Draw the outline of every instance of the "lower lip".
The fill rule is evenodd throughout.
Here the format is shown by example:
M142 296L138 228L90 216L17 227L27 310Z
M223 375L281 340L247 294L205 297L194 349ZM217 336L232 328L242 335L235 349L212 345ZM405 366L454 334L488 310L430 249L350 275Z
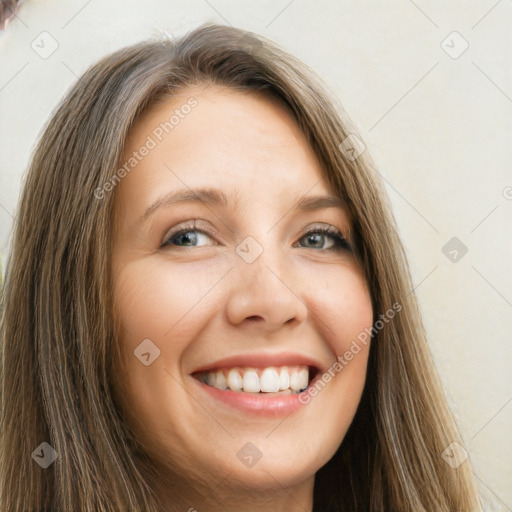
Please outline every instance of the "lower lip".
M237 409L258 414L258 415L279 416L290 414L305 406L299 400L299 396L307 394L308 389L299 394L279 395L271 396L264 394L237 392L229 390L221 390L203 383L194 378L192 379L212 398Z

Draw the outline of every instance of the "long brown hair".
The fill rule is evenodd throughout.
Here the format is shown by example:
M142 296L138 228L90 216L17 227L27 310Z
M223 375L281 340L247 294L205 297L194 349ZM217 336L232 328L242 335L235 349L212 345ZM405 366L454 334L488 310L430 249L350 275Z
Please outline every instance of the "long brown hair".
M162 506L151 486L150 463L137 447L118 408L112 386L118 344L114 319L111 265L114 189L99 198L95 191L114 176L119 167L129 129L144 109L192 84L216 84L248 91L263 91L280 99L292 112L324 168L326 180L348 205L353 221L353 236L371 293L375 319L398 302L403 309L372 338L365 389L356 416L335 456L315 475L314 511L475 511L481 508L468 460L453 470L443 459L442 452L459 437L431 360L404 252L385 191L367 151L356 158L347 158L339 145L354 130L336 99L331 98L325 86L305 65L267 39L230 27L206 24L175 41L146 41L118 51L91 67L70 90L50 120L34 152L19 205L2 298L1 348L2 352L0 506L5 511L159 511ZM30 455L45 441L56 451L57 460L45 470Z

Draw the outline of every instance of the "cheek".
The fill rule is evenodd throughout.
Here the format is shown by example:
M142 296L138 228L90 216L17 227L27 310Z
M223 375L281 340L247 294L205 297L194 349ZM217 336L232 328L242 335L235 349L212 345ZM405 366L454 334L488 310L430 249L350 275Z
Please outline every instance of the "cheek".
M308 296L308 307L312 313L311 318L315 321L318 330L331 349L333 357L344 354L351 347L354 340L362 339L366 329L371 329L373 321L373 310L370 292L360 269L351 264L334 269L331 267L319 270L314 275L310 270L309 275L316 278L306 282L306 289L312 290ZM370 338L365 338L368 346ZM366 346L358 340L361 347Z
M186 270L177 270L167 262L152 261L140 259L124 265L116 276L115 305L116 313L121 325L121 343L128 349L134 349L133 343L138 343L147 338L157 342L165 343L166 351L172 350L176 354L181 347L180 341L190 338L197 324L198 316L204 314L205 308L201 303L218 278L204 269L190 268ZM192 263L189 267L195 267Z
M341 294L337 307L331 306L331 315L333 319L333 323L332 330L336 333L336 337L333 343L333 347L337 355L341 355L351 350L355 343L361 346L361 350L368 347L370 339L366 334L366 329L371 329L373 321L373 311L371 297L366 285L362 279L357 275L351 274L344 281L346 287ZM352 350L357 352L357 347Z
M321 377L322 382L316 387L323 396L319 403L329 404L333 428L339 428L338 432L344 432L349 425L359 403L366 378L366 373L373 320L373 312L371 295L361 271L355 267L341 267L334 272L332 268L324 275L317 275L317 285L323 283L315 289L322 290L310 295L309 308L313 313L312 318L317 318L316 325L329 349L332 363L328 370Z
M183 435L179 428L179 416L174 418L177 410L185 414L191 404L179 402L183 399L180 374L182 358L188 348L199 335L216 305L209 300L208 291L212 289L220 277L203 265L202 269L191 263L186 271L166 262L161 262L156 259L141 258L117 267L114 273L115 291L115 313L120 325L118 336L121 356L119 376L116 392L120 404L131 426L150 447L157 438L164 444L160 436L170 435L179 438ZM137 357L148 352L150 364L146 365Z

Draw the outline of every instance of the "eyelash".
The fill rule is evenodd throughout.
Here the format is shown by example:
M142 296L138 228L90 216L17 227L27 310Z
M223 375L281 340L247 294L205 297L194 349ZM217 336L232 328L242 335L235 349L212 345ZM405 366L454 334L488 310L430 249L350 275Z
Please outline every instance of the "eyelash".
M332 247L325 249L320 249L318 250L334 252L347 251L353 252L352 246L341 233L337 228L330 226L332 227L325 227L313 228L307 231L302 235L301 239L311 235L318 234L331 237L334 241L334 245ZM166 240L162 243L161 248L164 249L171 246L170 241L180 235L195 231L209 236L214 237L215 233L211 230L198 227L194 221L189 225L185 226L177 231L169 235ZM175 246L179 248L184 246ZM184 248L190 248L185 246Z

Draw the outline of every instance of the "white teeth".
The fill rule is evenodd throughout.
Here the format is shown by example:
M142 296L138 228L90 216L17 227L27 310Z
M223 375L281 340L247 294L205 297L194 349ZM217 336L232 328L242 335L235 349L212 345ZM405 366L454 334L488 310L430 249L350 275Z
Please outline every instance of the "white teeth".
M249 368L233 368L229 370L220 370L208 372L204 372L200 377L201 381L211 386L221 390L227 389L238 392L262 393L271 393L280 392L285 393L298 392L307 388L309 383L309 368L306 366L298 366L289 367L285 366L280 368L272 367L263 369Z
M252 370L248 370L244 372L243 379L243 388L244 392L260 392L260 382L256 371Z
M284 390L288 389L290 386L289 377L289 373L288 368L281 368L279 376L279 390L283 391Z
M279 380L279 376L276 370L272 368L266 368L263 372L259 380L261 389L261 391L266 392L276 392L280 390Z
M207 384L214 387L216 382L216 378L215 373L208 373L206 376L206 380Z
M302 389L307 388L308 384L308 371L303 369L294 369L290 376L290 388L295 391L298 391Z
M224 390L227 389L227 384L226 379L223 372L222 371L218 371L215 375L215 383L214 387L218 389Z
M227 383L230 389L234 391L241 391L243 382L239 372L237 369L231 369L228 374L228 376Z
M295 369L291 372L290 377L290 388L295 391L301 390L300 385L300 384L298 380L298 373L296 369Z
M300 368L298 374L299 376L300 390L302 390L307 388L309 383L309 369L307 368Z

